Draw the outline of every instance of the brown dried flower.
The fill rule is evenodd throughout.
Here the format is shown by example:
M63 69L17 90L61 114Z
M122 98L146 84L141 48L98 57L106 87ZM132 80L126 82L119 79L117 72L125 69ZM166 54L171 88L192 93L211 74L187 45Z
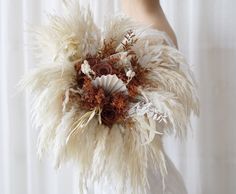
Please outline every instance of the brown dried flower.
M103 105L105 98L105 94L104 89L100 88L97 90L97 94L95 96L96 101L99 106Z
M88 78L84 78L83 91L84 91L82 95L81 96L81 106L86 109L92 109L96 107L102 107L105 102L105 93L103 89L101 88L95 88L92 84L90 79Z
M137 88L136 84L133 83L133 79L130 84L127 86L129 94L129 96L134 98L138 93L138 86Z
M128 104L128 96L124 94L121 92L119 93L117 93L113 95L111 104L114 106L119 113L120 114L124 114L127 108Z
M96 76L100 76L99 77L103 75L113 74L112 73L113 69L111 65L107 62L103 61L105 62L101 62L93 66L92 69L96 74Z
M88 56L86 59L91 67L92 67L100 62L100 59L96 57Z
M103 124L109 126L107 127L111 127L118 119L118 115L116 110L113 106L109 105L105 105L102 110L101 115L102 122Z

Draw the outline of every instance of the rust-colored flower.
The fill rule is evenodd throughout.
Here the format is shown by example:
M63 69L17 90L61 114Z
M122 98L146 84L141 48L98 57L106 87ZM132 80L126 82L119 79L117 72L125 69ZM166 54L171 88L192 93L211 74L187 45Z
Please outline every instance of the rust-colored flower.
M96 102L98 106L101 106L103 103L105 99L105 93L104 89L100 88L98 89L97 90L97 94L95 96Z
M121 92L119 93L117 93L113 95L112 100L112 106L116 108L116 110L120 113L118 114L122 114L126 111L128 103L128 96L127 96Z
M102 107L105 102L105 98L106 98L104 89L100 88L95 88L92 84L90 79L86 77L84 78L83 89L83 93L81 95L81 107L85 108L86 109L92 109L96 107Z
M130 84L127 86L128 90L129 96L134 98L138 93L138 87L134 84L133 83L133 79Z
M113 106L109 105L105 105L102 110L101 115L102 122L103 124L108 126L109 127L110 127L117 121L118 117L117 112Z
M92 69L96 74L96 75L100 77L100 76L105 75L112 74L113 69L111 65L107 62L103 61L104 62L100 62L92 67Z

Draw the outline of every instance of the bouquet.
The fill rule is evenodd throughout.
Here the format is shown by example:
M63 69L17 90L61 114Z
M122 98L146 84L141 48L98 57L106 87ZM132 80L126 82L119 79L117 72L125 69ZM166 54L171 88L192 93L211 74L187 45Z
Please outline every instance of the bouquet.
M103 31L97 27L89 10L81 9L77 1L66 1L66 12L64 16L50 16L48 25L35 27L34 48L39 60L38 67L27 74L20 84L29 89L33 97L32 101L33 117L35 125L40 128L38 150L40 155L46 151L51 152L55 160L55 166L60 167L64 162L72 161L77 168L80 193L87 193L89 185L97 184L101 186L99 193L104 193L106 185L111 185L112 193L119 194L123 193L142 194L146 192L149 184L147 173L148 168L161 173L163 180L167 172L165 161L165 156L162 144L162 137L166 134L173 134L181 138L185 136L191 113L198 114L198 99L193 75L183 56L173 45L168 37L164 33L136 23L124 16L118 16L109 19L104 26Z

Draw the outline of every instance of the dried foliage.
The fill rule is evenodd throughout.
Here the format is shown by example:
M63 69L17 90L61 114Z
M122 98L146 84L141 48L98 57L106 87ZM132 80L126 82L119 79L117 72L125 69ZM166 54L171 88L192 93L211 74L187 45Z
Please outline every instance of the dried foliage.
M121 44L123 45L123 49L126 51L132 51L132 48L137 41L138 39L136 37L135 32L134 34L133 30L129 30L125 36L124 35L124 40Z
M114 45L115 40L113 39L111 39L108 41L104 39L103 43L103 47L99 50L101 51L98 51L98 57L101 59L103 59L112 55L116 53L115 49L113 43Z
M83 94L82 92L80 99L81 97L81 107L88 110L91 110L97 107L101 107L106 103L105 100L105 90L104 92L103 88L96 88L92 85L91 80L86 77L84 80L83 88Z

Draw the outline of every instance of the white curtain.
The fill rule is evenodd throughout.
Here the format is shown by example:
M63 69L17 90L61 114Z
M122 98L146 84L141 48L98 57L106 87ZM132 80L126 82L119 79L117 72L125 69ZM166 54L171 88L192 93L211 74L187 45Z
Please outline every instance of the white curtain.
M201 99L201 119L193 119L193 130L189 132L189 139L185 142L179 142L173 138L166 138L165 145L168 154L174 162L184 178L189 194L236 194L236 188L236 116L236 61L236 9L236 0L183 0L179 1L163 0L162 4L170 21L177 35L180 49L186 56L188 60L195 68L195 73L199 81L199 92ZM27 47L29 43L27 28L29 24L40 24L46 21L46 11L61 13L61 0L55 0L0 0L0 111L0 194L55 194L76 193L76 181L73 177L72 169L69 165L55 172L50 162L50 158L39 161L36 154L36 140L38 131L32 127L30 120L30 108L27 102L29 97L17 92L17 84L24 72L34 66L34 61ZM103 17L120 11L120 0L90 0L97 22L101 25ZM84 0L84 4L90 3L88 0Z

